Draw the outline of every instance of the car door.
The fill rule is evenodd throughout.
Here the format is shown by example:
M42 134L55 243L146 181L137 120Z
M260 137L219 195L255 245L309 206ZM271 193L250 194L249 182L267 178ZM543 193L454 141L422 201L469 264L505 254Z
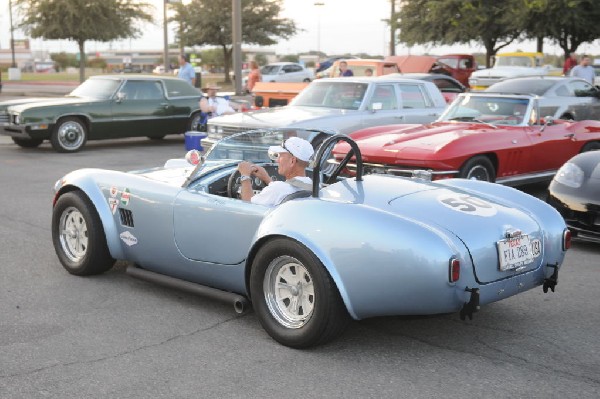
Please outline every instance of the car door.
M162 86L158 80L127 80L120 89L113 104L113 117L115 128L111 133L111 137L154 136L164 134L168 131L170 107L169 103L165 97Z
M579 120L591 119L600 120L600 101L598 98L598 94L599 90L589 83L582 80L575 80L567 83L570 92L573 93L574 99L574 107L576 108L577 118Z
M397 86L392 83L378 83L373 85L367 93L366 102L367 111L363 113L363 117L361 123L362 127L367 127L392 124L405 123L404 117L401 113L399 95Z
M440 116L443 110L434 106L433 100L431 99L423 85L416 83L395 83L396 87L400 95L400 107L399 116L401 116L402 123L417 124L423 124L432 122Z
M302 82L305 78L303 71L303 69L300 65L291 64L285 65L281 69L283 73L281 76L281 81L286 82Z
M189 259L219 264L233 265L238 264L245 260L254 236L265 215L271 208L240 200L221 197L216 195L190 189L181 191L175 200L173 205L174 213L173 217L175 242L182 255Z
M572 136L565 128L565 123L550 124L543 129L537 120L527 128L527 134L531 144L531 171L537 171L554 170L558 168L574 155L578 153L581 146L581 142L572 140ZM534 110L538 107L534 106Z

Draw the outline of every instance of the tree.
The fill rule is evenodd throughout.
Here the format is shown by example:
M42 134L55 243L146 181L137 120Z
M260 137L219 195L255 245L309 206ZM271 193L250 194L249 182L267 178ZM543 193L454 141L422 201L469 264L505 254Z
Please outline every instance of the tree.
M56 63L61 70L66 70L67 67L74 67L77 65L77 61L75 55L71 53L61 52L59 53L54 53L50 55L51 59Z
M193 0L189 5L173 4L176 15L172 20L180 24L178 40L188 46L199 45L211 45L220 47L223 53L225 82L231 83L229 73L232 55L232 4L231 0L216 1L212 0ZM296 27L293 21L279 17L282 0L243 0L242 5L242 42L246 44L267 45L277 44L276 38L290 38L296 31Z
M595 1L589 0L523 0L528 12L521 13L526 33L526 37L533 38L545 37L557 43L564 52L565 60L570 53L575 52L582 43L591 42L600 37L600 26L597 22L600 18L600 10Z
M79 49L79 55L80 81L83 82L86 62L85 57L85 43L90 40L104 42L138 36L142 31L133 23L144 22L152 22L153 18L149 12L150 5L133 0L15 0L23 17L19 26L35 38L52 39L68 39L77 42Z
M523 0L447 0L443 1L435 0L404 0L399 14L399 20L398 25L400 29L399 40L410 46L417 44L429 44L450 45L458 43L466 44L477 42L482 43L486 50L486 64L489 68L491 56L495 55L497 51L507 46L517 39L523 30L519 24L520 20L514 16L522 10Z

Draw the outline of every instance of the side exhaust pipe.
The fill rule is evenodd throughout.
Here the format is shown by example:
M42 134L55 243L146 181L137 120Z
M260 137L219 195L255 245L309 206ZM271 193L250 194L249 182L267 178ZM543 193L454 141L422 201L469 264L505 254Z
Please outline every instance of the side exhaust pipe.
M241 314L250 309L250 304L247 298L239 294L229 292L183 280L142 269L135 266L131 265L126 268L126 273L133 277L153 283L159 284L164 286L181 290L197 295L208 297L224 302L233 304L234 309L236 313Z

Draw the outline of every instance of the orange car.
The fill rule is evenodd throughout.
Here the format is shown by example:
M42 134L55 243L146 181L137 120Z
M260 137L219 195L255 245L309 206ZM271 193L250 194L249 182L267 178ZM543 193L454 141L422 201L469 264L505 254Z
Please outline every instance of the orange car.
M346 61L348 68L352 71L354 76L366 76L365 70L370 69L373 71L373 76L377 76L386 75L392 73L400 73L397 63L391 61L387 61L376 59L348 59L346 60L339 60L335 61L329 71L328 77L339 77L339 63L342 61Z

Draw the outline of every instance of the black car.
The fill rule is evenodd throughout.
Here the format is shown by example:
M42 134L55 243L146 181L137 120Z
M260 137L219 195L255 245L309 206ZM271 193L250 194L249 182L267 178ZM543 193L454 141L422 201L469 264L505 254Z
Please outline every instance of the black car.
M591 151L579 154L567 161L557 172L548 189L548 195L547 202L558 210L565 220L574 237L591 241L600 242L600 150L600 143L596 151Z

